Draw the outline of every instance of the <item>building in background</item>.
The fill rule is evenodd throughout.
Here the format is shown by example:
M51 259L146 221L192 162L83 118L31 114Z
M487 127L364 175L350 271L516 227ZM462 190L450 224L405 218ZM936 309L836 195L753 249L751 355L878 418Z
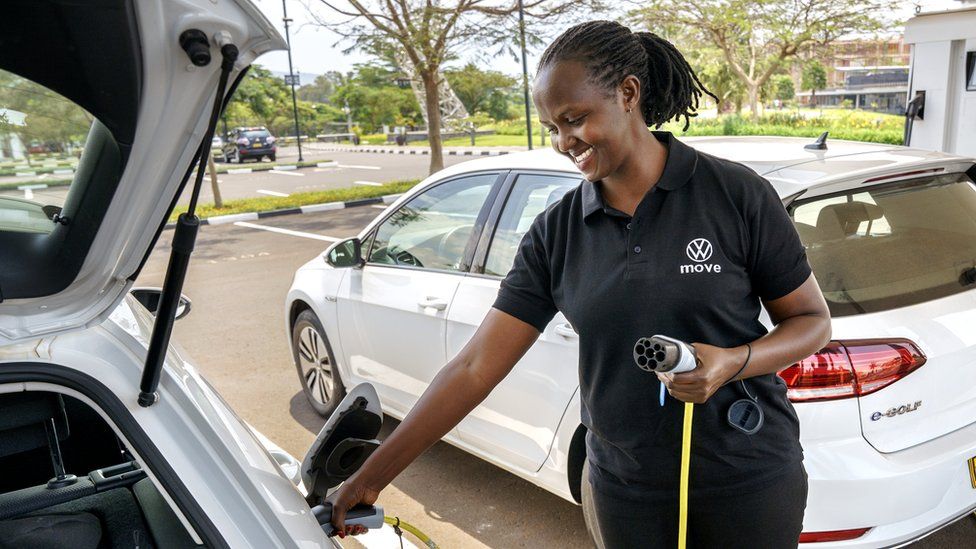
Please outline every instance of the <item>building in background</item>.
M802 106L838 106L843 105L861 109L898 114L904 114L909 84L910 49L899 34L875 39L865 39L838 41L824 48L809 51L797 65L792 74L798 92L796 97ZM819 60L827 71L827 88L813 92L801 88L803 61Z

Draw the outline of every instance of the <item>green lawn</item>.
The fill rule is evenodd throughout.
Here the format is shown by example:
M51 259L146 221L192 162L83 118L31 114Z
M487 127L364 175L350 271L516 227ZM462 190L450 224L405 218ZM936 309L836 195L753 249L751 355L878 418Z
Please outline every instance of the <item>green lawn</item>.
M287 197L264 197L230 200L224 201L224 207L217 210L212 203L198 205L196 215L201 218L241 213L258 212L293 208L303 206L335 202L343 202L406 192L420 181L418 180L405 180L385 184L381 186L355 187L313 192L297 193L292 194ZM179 214L186 211L186 206L177 206L171 216L169 221L175 221Z

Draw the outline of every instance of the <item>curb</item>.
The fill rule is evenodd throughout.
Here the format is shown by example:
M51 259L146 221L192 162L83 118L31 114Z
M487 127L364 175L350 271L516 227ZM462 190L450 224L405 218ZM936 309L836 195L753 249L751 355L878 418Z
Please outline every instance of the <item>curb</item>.
M259 219L289 215L312 213L324 211L337 210L354 207L378 204L391 204L402 195L402 193L342 202L337 202L309 205L299 207L259 212L251 212L210 217L200 221L200 225L219 225L243 221L251 221ZM171 229L176 227L175 221L165 224L165 229Z
M397 148L349 148L329 147L331 148L316 149L327 152L347 152L378 153L408 155L430 155L430 148L407 147ZM508 154L519 151L476 150L443 150L444 156L496 156Z

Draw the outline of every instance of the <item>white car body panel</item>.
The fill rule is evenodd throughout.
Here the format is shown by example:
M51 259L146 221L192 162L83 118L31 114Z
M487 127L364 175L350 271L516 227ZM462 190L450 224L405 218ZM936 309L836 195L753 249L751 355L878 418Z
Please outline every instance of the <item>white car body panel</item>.
M489 396L457 425L458 436L465 445L492 455L516 468L529 472L539 470L550 451L556 429L578 384L577 369L578 337L560 312L531 348ZM461 283L448 315L447 324L447 356L455 356L472 337L491 307L497 294L500 281L493 277L467 276Z
M404 414L415 404L446 360L444 345L447 311L461 278L459 274L395 267L371 265L364 268L352 270L342 281L337 297L340 335L345 362L356 380L371 383L376 389L384 408ZM437 305L424 307L421 303L431 303Z

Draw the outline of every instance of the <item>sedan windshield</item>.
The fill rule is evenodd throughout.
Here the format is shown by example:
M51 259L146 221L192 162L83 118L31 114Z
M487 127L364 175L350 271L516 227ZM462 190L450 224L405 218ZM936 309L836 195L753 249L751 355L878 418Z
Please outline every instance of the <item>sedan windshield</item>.
M976 288L976 184L965 174L947 174L852 191L828 197L819 197L791 205L790 211L814 272L834 317L881 311L923 302Z

